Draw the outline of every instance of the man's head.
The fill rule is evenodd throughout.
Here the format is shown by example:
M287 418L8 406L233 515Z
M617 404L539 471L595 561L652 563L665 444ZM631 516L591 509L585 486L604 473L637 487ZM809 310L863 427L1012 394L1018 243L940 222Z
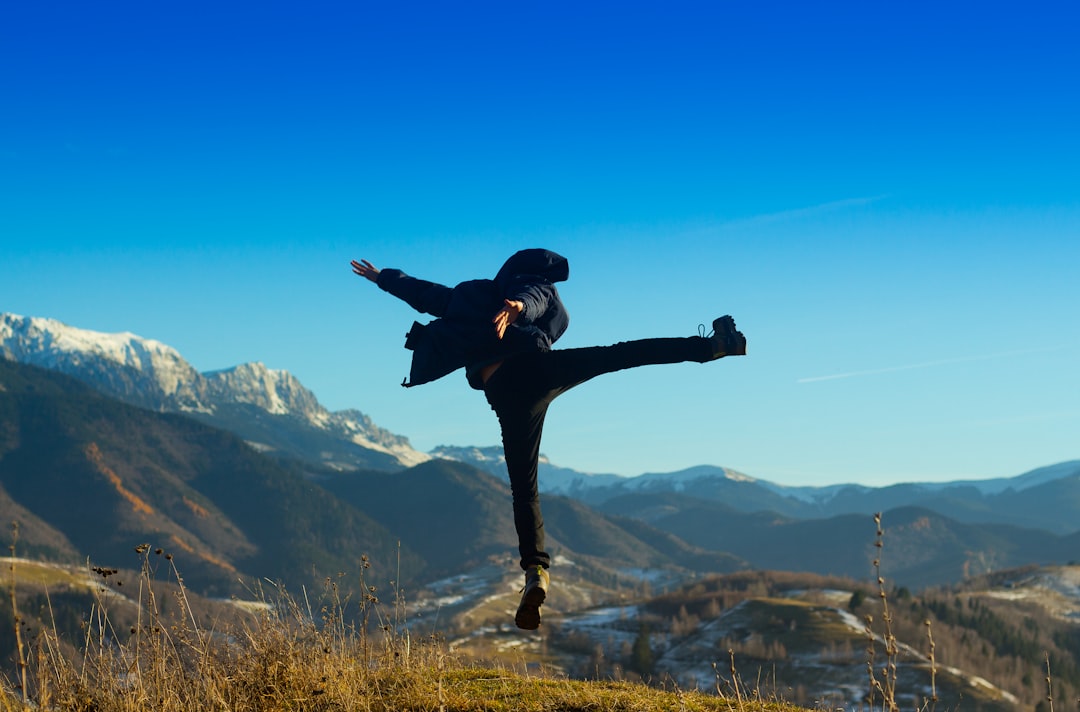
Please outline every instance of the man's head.
M568 280L569 270L567 259L551 251L540 248L529 248L517 252L506 261L495 277L495 281L501 285L518 276L525 275L539 276L553 283Z

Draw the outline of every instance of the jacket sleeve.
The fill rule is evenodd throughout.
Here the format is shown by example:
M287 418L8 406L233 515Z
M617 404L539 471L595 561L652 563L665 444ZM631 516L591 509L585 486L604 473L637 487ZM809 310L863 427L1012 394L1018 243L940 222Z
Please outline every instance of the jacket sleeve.
M553 285L546 280L539 280L535 278L515 280L508 286L506 297L504 298L522 302L525 306L519 318L525 323L530 323L540 318L547 312L552 300L556 298L557 293Z
M444 316L453 290L446 286L412 277L397 269L381 269L376 284L383 290L404 301L418 311L437 317Z

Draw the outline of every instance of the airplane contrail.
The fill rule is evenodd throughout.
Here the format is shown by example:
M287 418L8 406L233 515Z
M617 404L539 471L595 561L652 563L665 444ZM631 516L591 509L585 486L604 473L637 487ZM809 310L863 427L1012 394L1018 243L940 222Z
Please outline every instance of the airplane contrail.
M807 377L797 379L796 383L807 383L842 379L854 377L887 373L960 363L972 362L1025 354L1038 353L1058 350L1063 347L1018 350L973 356L944 359L890 367L846 372L821 376Z
M811 216L832 211L871 204L890 197L889 193L871 196L836 200L801 208L796 208L751 216L734 222L744 224L762 223Z

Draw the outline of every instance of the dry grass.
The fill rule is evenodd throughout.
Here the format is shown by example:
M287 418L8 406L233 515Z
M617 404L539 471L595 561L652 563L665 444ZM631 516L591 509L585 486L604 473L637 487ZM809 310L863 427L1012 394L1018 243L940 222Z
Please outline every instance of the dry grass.
M739 679L732 650L727 671L714 664L717 685L711 693L651 687L631 682L570 680L564 676L475 664L451 652L436 638L415 639L405 624L405 606L398 594L387 604L379 600L376 589L365 582L366 559L359 577L359 601L342 595L336 580L328 579L314 598L305 590L298 598L273 585L253 592L258 603L234 610L234 617L214 623L196 613L171 556L142 544L136 548L142 562L133 601L109 587L113 569L91 568L81 580L85 583L93 572L101 579L78 641L65 640L47 624L34 634L22 633L16 586L69 581L12 557L4 583L8 585L16 635L15 670L0 685L0 712L51 709L84 712L188 712L218 710L233 712L372 711L437 710L441 712L656 711L793 712L800 708ZM898 646L885 581L880 572L884 532L877 514L876 569L881 612L879 621L866 617L868 695L861 707L872 712L899 712L897 681ZM929 620L925 622L931 686L916 704L917 712L934 712L937 706L935 643ZM765 603L797 611L814 607L802 601L761 599ZM1054 699L1048 657L1046 661L1046 700L1052 712ZM154 581L159 566L169 571L167 586ZM121 614L115 607L121 602L130 607ZM808 619L800 628L814 627Z
M134 625L118 625L109 611L117 597L109 594L107 570L85 621L83 639L73 645L47 626L30 640L20 642L18 673L4 682L0 710L54 709L81 712L190 712L221 709L232 712L437 710L444 711L604 711L717 710L747 712L798 709L779 701L747 700L697 692L663 690L623 682L585 682L489 667L476 667L451 654L436 639L414 640L405 625L400 599L385 607L361 576L362 601L350 601L341 597L336 580L327 580L317 602L304 592L298 599L275 587L258 592L264 604L222 627L201 625L170 556L164 555L171 578L171 595L155 582L149 545L136 548L143 562L138 584L138 612ZM17 569L11 572L12 602L17 581ZM346 620L345 609L360 613Z

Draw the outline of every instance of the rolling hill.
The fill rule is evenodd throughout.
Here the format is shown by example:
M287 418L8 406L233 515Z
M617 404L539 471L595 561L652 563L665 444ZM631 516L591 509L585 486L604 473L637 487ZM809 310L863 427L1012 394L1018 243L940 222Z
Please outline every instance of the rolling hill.
M133 546L147 542L175 553L190 584L205 592L235 592L239 576L310 581L314 574L355 569L359 555L365 552L389 571L397 556L396 538L369 516L338 499L305 476L300 468L260 455L237 436L183 416L151 412L108 398L62 374L0 359L0 504L4 514L22 521L19 550L62 561L92 560L115 566L131 561ZM406 548L402 556L403 568L412 575L422 567L422 560Z

